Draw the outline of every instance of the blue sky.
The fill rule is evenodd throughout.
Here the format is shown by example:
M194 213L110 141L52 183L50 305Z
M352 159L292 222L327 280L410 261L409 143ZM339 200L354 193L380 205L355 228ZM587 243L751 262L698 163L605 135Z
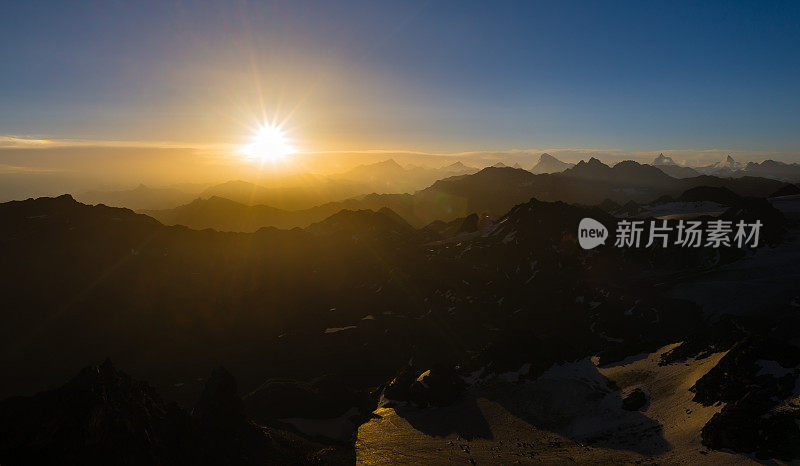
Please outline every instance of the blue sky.
M689 150L763 151L796 154L800 149L800 2L410 2L33 2L6 3L0 16L0 137L208 144L235 144L262 118L282 120L306 150L396 149L446 152L540 148L594 148L626 151Z

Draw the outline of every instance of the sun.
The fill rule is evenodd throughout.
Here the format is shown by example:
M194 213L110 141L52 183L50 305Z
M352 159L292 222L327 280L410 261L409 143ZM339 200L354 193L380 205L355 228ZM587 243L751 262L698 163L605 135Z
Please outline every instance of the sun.
M241 153L249 159L261 162L269 162L276 163L285 160L287 156L295 152L294 148L290 144L284 132L280 126L265 124L253 136L250 143L241 147Z

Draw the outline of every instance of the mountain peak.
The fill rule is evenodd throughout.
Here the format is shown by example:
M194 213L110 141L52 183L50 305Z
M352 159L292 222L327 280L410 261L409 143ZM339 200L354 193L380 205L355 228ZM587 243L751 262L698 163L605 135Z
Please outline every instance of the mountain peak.
M575 165L566 163L559 160L548 153L541 153L539 161L530 171L536 174L549 173L559 173Z
M671 157L667 156L666 156L662 153L661 153L653 160L652 165L677 165Z
M585 165L592 167L596 167L600 168L602 167L609 168L609 166L603 163L598 159L594 157L590 157L590 159L586 162L585 163ZM581 163L584 163L582 160L578 165L581 165Z

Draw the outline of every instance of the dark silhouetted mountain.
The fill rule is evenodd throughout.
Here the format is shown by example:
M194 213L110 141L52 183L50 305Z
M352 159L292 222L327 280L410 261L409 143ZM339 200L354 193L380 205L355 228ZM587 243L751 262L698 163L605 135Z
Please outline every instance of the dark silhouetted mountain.
M796 182L800 181L800 164L795 163L789 164L772 160L766 160L760 163L749 162L742 171L745 175L756 176L775 179L792 182Z
M432 220L438 219L449 220L458 217L462 217L470 213L487 211L495 215L499 215L506 211L509 207L526 200L530 199L534 181L536 176L525 170L503 167L488 167L473 175L451 178L438 181L428 188L416 194L415 197L428 205L433 215Z
M588 162L581 161L574 167L563 172L561 176L593 182L615 183L621 186L650 186L654 187L670 185L672 178L653 166L641 164L633 161L625 161L617 163L613 168L606 165L595 158L591 158Z
M699 186L724 187L732 191L741 196L749 196L766 198L770 194L779 188L782 184L780 181L771 179L747 176L735 178L726 178L705 175L677 180L677 185L684 190Z
M668 175L674 178L686 178L695 177L700 175L700 173L690 167L675 165L658 165L656 167Z
M266 187L240 180L232 181L213 186L203 191L198 197L205 199L213 197L219 197L235 201L247 205L265 205L286 210L295 210L306 209L326 203L337 201L364 194L372 191L366 184L342 179L333 179L312 175L297 175L289 177L277 178L271 182L270 187Z
M88 206L75 201L69 194L53 198L41 198L22 201L16 201L0 204L0 214L4 219L2 233L17 238L22 238L39 233L43 233L53 228L66 229L76 241L80 241L81 234L94 235L101 234L100 230L106 227L110 231L118 229L130 229L130 231L139 233L151 231L159 226L159 222L145 215L137 214L126 208L109 207L104 205Z
M800 194L800 187L794 184L786 184L770 195L769 197L776 197L796 195Z
M299 226L303 227L314 221L325 217L324 212L318 215L308 214L304 211L288 211L263 205L247 205L216 196L206 199L196 199L190 203L171 209L156 211L142 211L167 225L182 225L197 229L211 228L220 231L229 231L252 232L264 227L291 228Z
M530 171L535 174L558 173L570 168L574 166L574 164L566 163L561 161L547 153L543 153L535 166Z
M212 465L217 464L300 464L321 460L320 455L326 455L326 459L342 464L347 462L348 452L326 452L325 447L289 434L255 425L246 416L233 379L224 369L215 370L207 383L200 400L191 416L175 404L164 402L152 387L117 370L107 361L100 365L85 368L64 386L29 397L16 397L0 402L0 460L5 464L66 464L99 465L160 464Z
M677 200L683 202L687 202L710 201L729 206L733 206L738 204L742 201L742 197L738 195L729 189L724 187L718 187L698 186L700 187L691 188L680 195Z
M612 171L611 167L603 163L599 160L593 157L592 157L587 161L581 160L578 164L571 168L563 175L575 178L597 180L604 179L608 179L612 177Z
M352 211L348 210L343 210L329 217L322 221L308 226L305 230L313 234L329 236L338 235L345 235L349 237L402 241L413 237L416 233L415 229L402 218L390 209L382 207L379 211L365 210Z

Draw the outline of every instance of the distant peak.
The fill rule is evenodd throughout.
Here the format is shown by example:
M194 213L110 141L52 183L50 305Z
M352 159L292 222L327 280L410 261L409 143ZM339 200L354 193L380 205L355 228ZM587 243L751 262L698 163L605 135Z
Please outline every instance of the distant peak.
M666 156L662 153L660 153L653 161L652 165L676 165L676 164L672 158L668 156Z
M374 165L379 166L384 166L389 167L389 166L393 167L402 168L394 159L390 158L390 159L375 163Z
M507 167L507 165L501 162L497 162L497 163L491 166L492 167L499 168L503 168Z

